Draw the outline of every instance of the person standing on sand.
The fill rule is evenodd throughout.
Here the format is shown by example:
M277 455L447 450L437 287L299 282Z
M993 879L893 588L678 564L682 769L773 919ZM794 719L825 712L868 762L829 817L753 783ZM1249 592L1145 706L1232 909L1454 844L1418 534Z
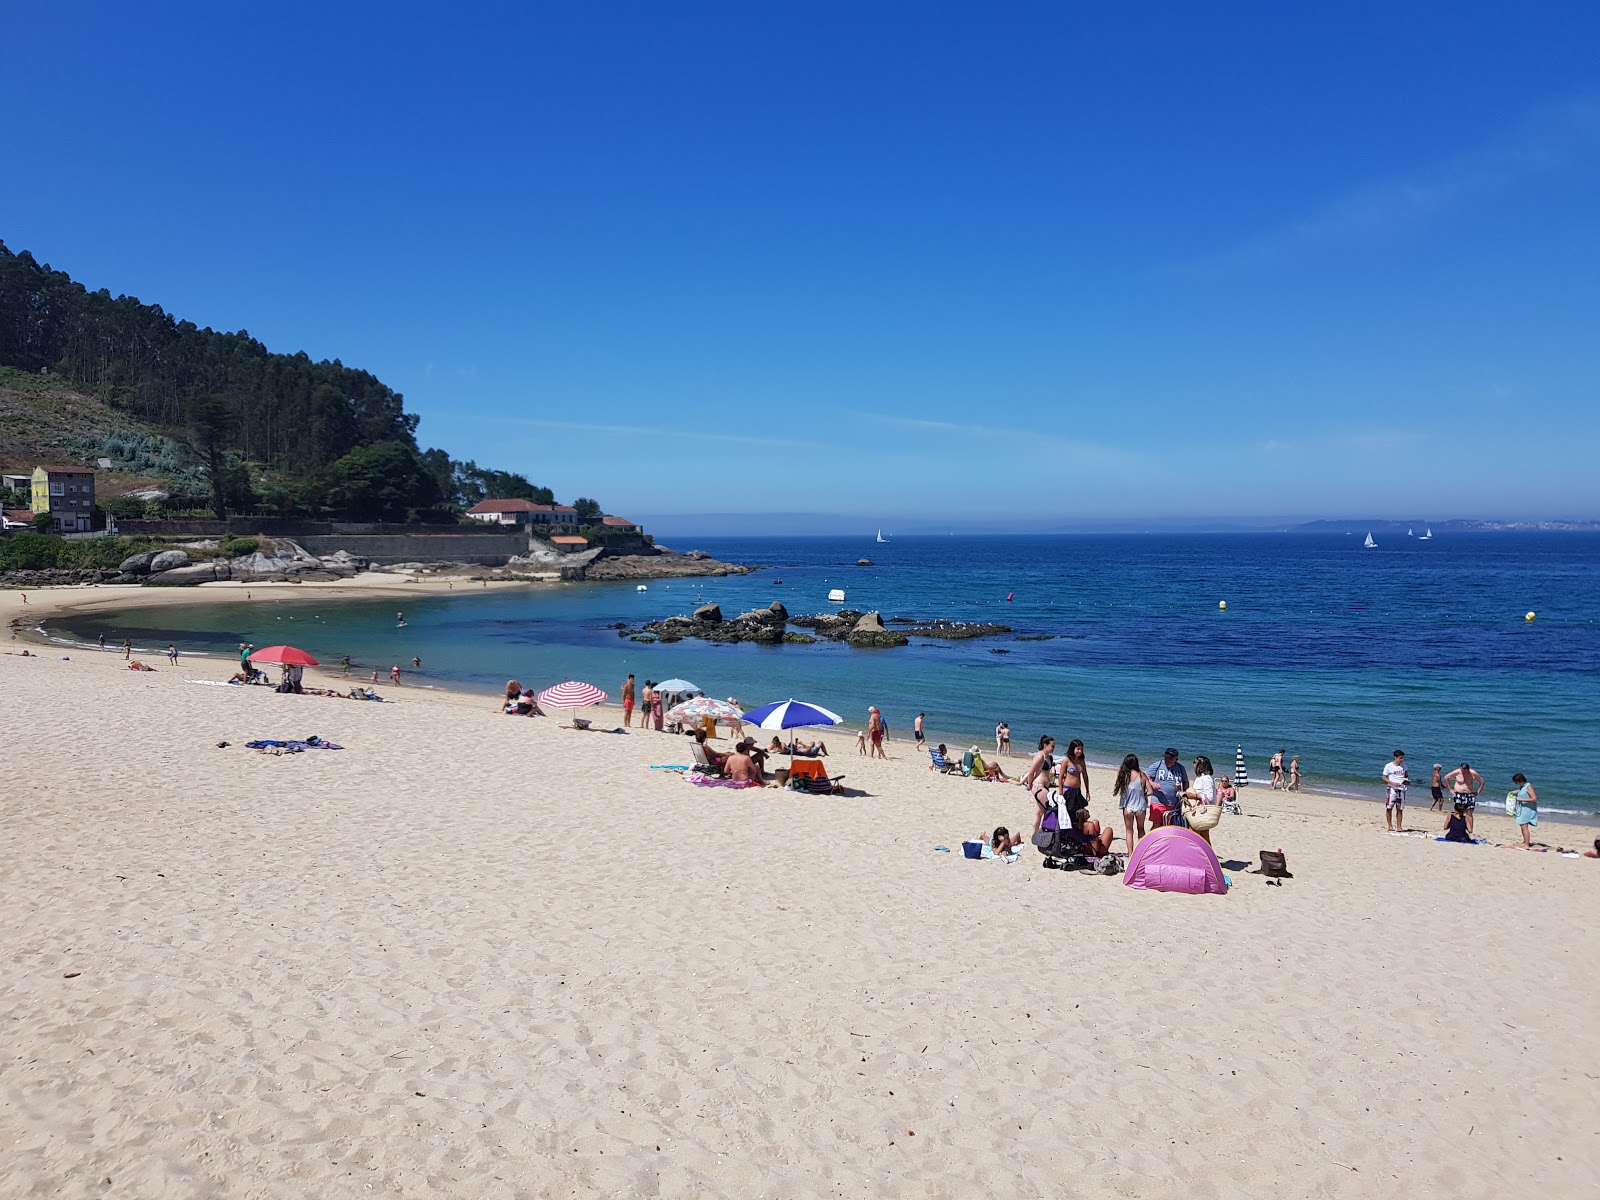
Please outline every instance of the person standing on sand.
M635 674L629 673L621 689L622 706L624 714L624 728L630 728L635 705Z
M1285 753L1284 749L1280 749L1272 757L1269 764L1271 790L1280 790L1284 784L1283 758Z
M1155 790L1155 785L1142 769L1136 755L1127 754L1119 769L1113 789L1123 816L1126 848L1131 852L1145 835L1145 826L1149 795Z
M399 685L401 681L401 670L397 662L391 669L391 680L394 685Z
M1435 810L1444 811L1444 788L1442 776L1442 763L1433 764L1430 786L1431 798L1430 811Z
M132 647L131 639L125 638L122 648L125 660L130 659Z
M925 749L925 740L923 726L925 714L919 712L914 721L914 739L916 747L919 751Z
M1180 796L1190 785L1187 771L1179 760L1180 755L1178 749L1168 746L1148 774L1154 789L1149 798L1152 811L1152 824L1181 824L1182 813ZM1169 819L1175 811L1178 820Z
M1531 829L1538 826L1538 800L1536 792L1523 773L1513 774L1512 783L1518 787L1513 794L1515 798L1515 819L1523 838L1522 844L1512 848L1528 850L1532 849L1531 838Z
M1033 794L1042 789L1048 792L1054 769L1053 757L1056 739L1049 735L1041 735L1036 753L1032 757L1028 766L1021 777L1021 784Z
M868 757L887 758L883 750L884 728L880 710L874 706L869 709L868 737L871 747Z
M1295 754L1292 759L1289 771L1290 776L1288 790L1290 791L1299 792L1301 776L1299 764L1299 755Z
M106 648L106 635L102 630L98 635L98 641L99 649L103 652Z
M167 654L172 665L176 666L179 658L179 652L174 644L169 644L169 648Z
M996 726L996 739L997 755L1010 755L1010 733L1008 724L1002 720Z
M1404 762L1404 752L1398 749L1393 752L1392 761L1382 768L1382 779L1386 789L1385 815L1386 829L1392 832L1401 832L1403 828L1403 812L1406 788L1408 783L1408 772Z
M650 694L651 712L654 729L662 732L664 728L664 700L663 695L659 688L652 688Z
M1445 777L1445 782L1450 787L1454 803L1464 809L1469 834L1475 835L1474 820L1476 800L1483 787L1485 782L1481 775L1470 767L1470 763L1462 762L1459 768ZM1437 766L1435 776L1439 775Z

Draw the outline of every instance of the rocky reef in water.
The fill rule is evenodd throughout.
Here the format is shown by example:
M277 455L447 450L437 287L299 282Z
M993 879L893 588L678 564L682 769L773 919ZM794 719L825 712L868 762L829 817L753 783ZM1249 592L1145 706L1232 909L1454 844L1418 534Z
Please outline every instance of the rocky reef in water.
M646 624L642 629L621 628L618 635L640 641L674 642L689 638L722 643L752 642L760 644L805 643L821 640L841 642L857 648L893 648L907 645L913 635L954 640L1010 633L1010 627L994 624L941 621L904 623L904 618L890 622L904 627L888 628L879 613L846 609L814 615L791 616L779 600L768 607L725 618L718 604L703 605L688 616L679 615ZM799 634L787 628L792 625L812 632Z

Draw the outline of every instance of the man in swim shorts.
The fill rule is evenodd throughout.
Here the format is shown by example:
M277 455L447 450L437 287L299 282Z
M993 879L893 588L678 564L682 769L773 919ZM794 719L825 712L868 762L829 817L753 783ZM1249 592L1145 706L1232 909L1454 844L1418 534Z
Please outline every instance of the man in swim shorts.
M622 688L622 703L625 727L631 727L631 720L635 705L635 675L630 673L627 677Z
M916 747L920 752L924 747L924 740L923 723L925 714L919 712L914 722L914 738Z
M1469 763L1463 762L1458 769L1452 772L1446 777L1446 781L1451 790L1454 803L1464 811L1469 834L1473 832L1473 820L1476 798L1484 785L1483 777L1470 767Z
M1386 789L1385 818L1386 828L1393 832L1403 831L1403 812L1408 773L1404 763L1404 751L1396 749L1393 753L1392 761L1383 767L1382 776Z

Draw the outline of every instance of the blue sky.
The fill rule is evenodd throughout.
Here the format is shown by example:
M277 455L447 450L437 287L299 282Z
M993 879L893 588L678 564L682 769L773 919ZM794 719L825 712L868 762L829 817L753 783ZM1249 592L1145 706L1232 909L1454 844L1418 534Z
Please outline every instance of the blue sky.
M1600 53L1600 5L1572 4L1057 4L811 3L592 3L502 5L13 5L0 20L6 51L0 238L76 276L196 321L373 370L423 416L419 439L641 519L696 512L842 513L844 527L968 521L1002 528L1120 518L1499 515L1600 517Z

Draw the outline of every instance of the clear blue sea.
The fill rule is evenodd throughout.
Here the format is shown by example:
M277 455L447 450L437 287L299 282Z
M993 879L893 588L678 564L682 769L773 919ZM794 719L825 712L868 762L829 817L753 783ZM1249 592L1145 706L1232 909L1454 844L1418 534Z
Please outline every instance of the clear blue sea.
M188 669L212 676L228 670L238 641L298 643L330 664L349 652L365 673L401 662L409 682L495 691L511 676L540 688L569 677L589 680L616 696L628 671L651 680L679 676L748 705L794 696L834 708L858 729L870 703L882 707L894 737L908 736L917 711L937 740L990 743L996 720L1007 719L1018 751L1044 733L1085 739L1092 760L1111 763L1130 750L1147 760L1169 743L1231 767L1240 744L1257 787L1265 785L1267 759L1279 746L1299 755L1308 784L1376 797L1379 771L1394 748L1406 749L1414 783L1426 786L1432 763L1472 762L1499 797L1519 769L1535 783L1547 810L1600 813L1600 535L1565 533L1438 534L1431 542L1388 536L1375 551L1343 534L1142 535L894 538L674 539L724 559L764 565L746 577L611 584L423 597L405 603L406 627L396 628L394 600L329 603L265 587L254 604L133 611L58 621L51 632L86 643L101 631L155 652L170 642L219 660ZM998 621L1053 640L920 641L896 650L862 651L825 643L808 646L641 645L619 638L611 622L638 624L715 600L729 616L780 599L796 614L825 611L833 587L845 588L849 607L896 616Z

